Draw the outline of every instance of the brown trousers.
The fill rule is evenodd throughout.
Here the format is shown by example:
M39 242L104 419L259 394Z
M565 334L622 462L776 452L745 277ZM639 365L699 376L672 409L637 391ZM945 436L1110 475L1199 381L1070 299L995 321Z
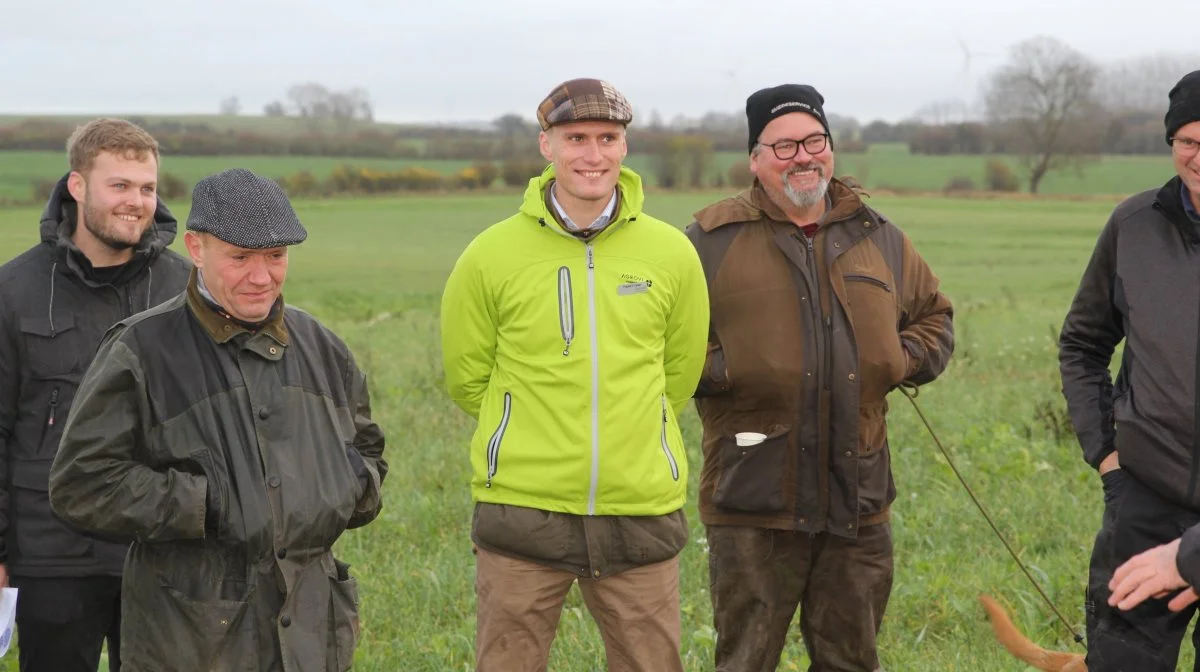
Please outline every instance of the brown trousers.
M545 672L551 647L555 636L564 600L573 583L578 580L582 596L603 637L610 672L682 672L680 646L679 557L599 579L581 579L574 574L478 549L477 553L476 580L477 605L476 672Z
M812 662L808 672L875 672L881 669L875 643L893 583L892 538L889 522L862 527L856 541L823 533L817 534L744 527L708 526L711 596L717 633L716 664L717 672L770 672L777 669L795 610L799 605L801 635Z

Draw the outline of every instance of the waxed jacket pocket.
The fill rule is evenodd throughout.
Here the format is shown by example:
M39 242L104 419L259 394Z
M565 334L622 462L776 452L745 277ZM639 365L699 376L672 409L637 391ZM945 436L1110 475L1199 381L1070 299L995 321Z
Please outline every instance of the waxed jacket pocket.
M360 631L360 625L358 612L359 600L356 579L349 574L349 565L335 559L335 565L337 569L337 576L331 579L331 613L334 630L336 669L341 672L351 669Z
M137 609L123 608L123 624L138 635L122 647L130 666L139 669L174 670L181 669L180 661L187 661L188 669L254 671L258 654L253 648L253 637L248 637L244 631L253 625L248 614L249 596L243 596L239 599L200 599L190 596L160 577L158 581L134 581L125 605L137 604Z
M782 511L786 505L784 481L787 477L790 427L778 425L765 432L766 437L761 443L751 446L739 446L734 436L722 437L719 445L720 469L712 499L714 504L723 509L752 513L764 513Z

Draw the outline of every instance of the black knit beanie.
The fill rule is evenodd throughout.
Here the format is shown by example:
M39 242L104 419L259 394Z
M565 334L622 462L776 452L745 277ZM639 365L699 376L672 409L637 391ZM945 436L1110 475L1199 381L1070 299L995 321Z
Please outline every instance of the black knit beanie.
M824 101L822 95L811 85L785 84L759 90L748 97L746 104L746 111L749 130L748 151L752 151L766 125L777 117L794 112L804 112L813 116L821 123L827 135L830 131L822 106Z
M1200 121L1200 69L1185 75L1168 93L1169 107L1164 119L1166 130L1166 142L1170 144L1175 133L1183 126L1196 121Z

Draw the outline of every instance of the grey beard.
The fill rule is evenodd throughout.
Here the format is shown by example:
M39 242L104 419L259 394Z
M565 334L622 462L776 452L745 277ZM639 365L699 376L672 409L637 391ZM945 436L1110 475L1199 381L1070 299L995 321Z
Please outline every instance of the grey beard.
M819 183L815 188L803 191L795 189L788 180L788 175L808 169L803 167L798 169L789 169L783 173L783 187L784 193L791 202L800 209L806 210L823 201L827 192L829 184L820 167L814 168L818 171Z

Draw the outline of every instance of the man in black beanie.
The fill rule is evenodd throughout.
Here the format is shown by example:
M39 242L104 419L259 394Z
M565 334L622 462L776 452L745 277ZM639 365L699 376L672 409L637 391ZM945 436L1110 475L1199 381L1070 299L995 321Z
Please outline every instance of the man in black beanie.
M748 190L701 210L686 231L697 249L709 283L710 335L704 372L695 395L703 429L703 467L700 482L700 515L707 532L718 672L756 672L776 669L797 607L801 615L801 632L814 669L873 672L880 669L876 643L894 577L889 507L895 496L885 424L887 392L900 384L923 385L943 372L953 351L952 308L937 279L900 228L864 202L861 192L834 177L834 156L821 95L813 86L789 84L756 91L747 101L750 165L757 179Z
M1182 638L1196 610L1196 588L1200 588L1200 430L1200 358L1197 351L1200 319L1200 279L1197 275L1196 253L1200 240L1200 70L1185 76L1169 91L1165 127L1177 174L1166 185L1136 194L1117 206L1101 233L1062 328L1059 359L1064 393L1085 460L1100 472L1106 509L1093 548L1087 594L1088 671L1175 669ZM1109 374L1110 358L1123 339L1122 364L1114 387Z

